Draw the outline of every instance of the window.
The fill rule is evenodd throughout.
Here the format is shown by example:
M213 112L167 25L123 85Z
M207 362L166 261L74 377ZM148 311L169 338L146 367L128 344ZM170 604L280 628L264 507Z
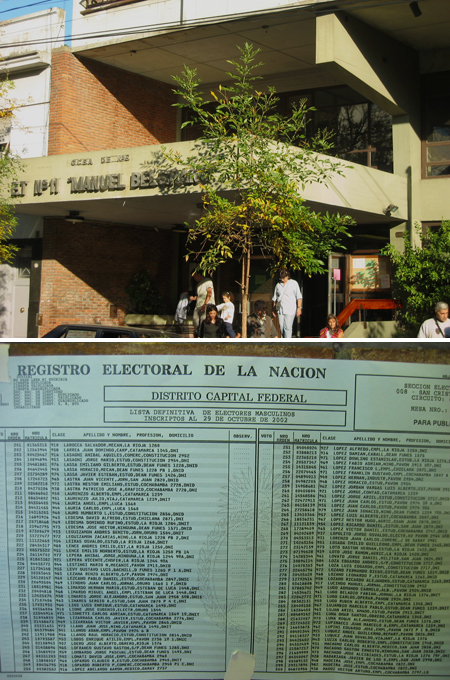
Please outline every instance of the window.
M423 176L427 178L450 176L450 72L426 75L424 86L424 132L423 155Z
M104 338L126 338L133 337L133 335L135 335L130 332L124 332L119 329L117 331L105 330L106 331L101 330L99 334L99 337Z
M61 337L74 338L96 338L96 330L88 330L72 329L68 329Z
M332 139L334 146L329 153L347 161L390 172L393 170L392 129L392 116L347 86L318 90L305 94L281 96L286 100L285 110L287 114L292 101L303 98L307 98L307 105L317 109L311 112L310 135L325 128L333 133Z
M279 100L277 110L284 115L289 115L293 105L304 99L308 108L312 107L316 110L309 112L309 121L306 135L313 136L318 130L326 128L333 133L332 140L334 146L328 153L344 160L393 173L392 119L391 115L363 97L357 92L346 86L332 88L305 92L277 93ZM201 130L199 125L183 128L182 141L195 139L200 136ZM183 109L183 120L189 119L188 111ZM213 110L215 104L208 104L208 109Z
M422 233L425 238L430 232L434 232L441 228L441 222L422 222Z
M17 269L17 276L22 279L31 277L31 269L32 249L30 245L21 249L16 257Z
M10 146L10 139L12 124L12 119L11 112L3 110L4 111L0 111L0 154L5 152L9 150Z

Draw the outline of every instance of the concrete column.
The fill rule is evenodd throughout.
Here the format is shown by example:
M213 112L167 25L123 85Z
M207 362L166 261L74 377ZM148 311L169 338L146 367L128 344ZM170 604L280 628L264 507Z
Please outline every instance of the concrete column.
M407 178L408 194L408 220L406 225L413 238L415 237L414 223L420 221L420 191L421 169L419 66L418 53L368 25L343 13L332 14L318 17L316 21L316 64L322 64L343 82L388 112L393 116L393 138L394 174Z
M406 177L407 183L408 222L405 224L412 242L416 245L420 243L414 226L421 221L421 187L421 141L419 131L420 100L416 104L416 110L411 112L411 115L395 116L393 120L393 144L394 174Z

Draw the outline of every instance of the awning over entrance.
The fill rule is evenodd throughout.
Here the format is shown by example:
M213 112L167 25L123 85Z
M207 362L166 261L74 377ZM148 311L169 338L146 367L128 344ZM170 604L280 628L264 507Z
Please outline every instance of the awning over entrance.
M177 167L167 161L161 146L153 145L133 148L60 155L27 159L18 182L14 184L12 192L17 199L17 213L91 221L99 221L153 227L170 228L179 223L194 221L201 213L201 191L197 180L181 167ZM338 212L351 215L358 224L389 223L394 217L383 213L389 205L396 205L395 220L403 221L407 220L407 186L404 178L363 166L347 164L344 176L333 176L327 186L320 184L308 185L303 194L309 205L318 211ZM186 156L192 149L193 142L181 142L164 146Z

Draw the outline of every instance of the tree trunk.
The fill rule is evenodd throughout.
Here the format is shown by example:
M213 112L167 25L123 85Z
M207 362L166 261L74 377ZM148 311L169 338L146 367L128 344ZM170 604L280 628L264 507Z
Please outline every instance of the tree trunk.
M241 279L242 305L242 330L241 334L243 338L247 338L247 319L248 315L247 312L249 296L250 272L251 257L250 250L245 250L242 257L241 270L242 274Z

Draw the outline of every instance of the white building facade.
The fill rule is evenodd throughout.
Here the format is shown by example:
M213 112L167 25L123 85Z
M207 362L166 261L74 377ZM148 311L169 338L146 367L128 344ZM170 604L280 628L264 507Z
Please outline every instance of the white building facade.
M9 93L15 109L13 118L7 120L2 132L1 143L22 159L46 156L48 152L48 140L52 49L63 44L65 27L64 10L57 8L48 10L8 20L1 24L0 73L14 82L14 89ZM14 240L21 247L13 263L0 265L0 336L5 337L25 337L35 329L39 300L30 300L31 264L40 266L43 217L39 215L19 215Z

